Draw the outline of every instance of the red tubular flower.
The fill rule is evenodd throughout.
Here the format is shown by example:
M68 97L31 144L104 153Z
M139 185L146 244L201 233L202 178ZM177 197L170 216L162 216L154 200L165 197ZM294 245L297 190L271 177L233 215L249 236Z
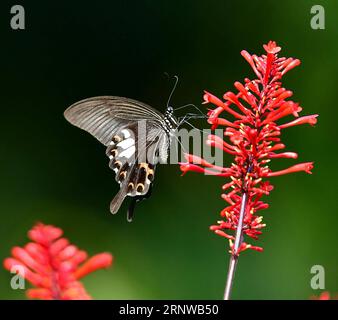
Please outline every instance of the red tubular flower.
M23 271L22 276L37 288L29 289L26 293L27 297L48 300L86 300L91 298L87 293L79 279L96 270L109 267L112 263L113 258L110 253L103 253L95 255L87 260L87 253L70 244L66 238L61 238L63 231L59 228L50 225L46 225L39 223L28 232L28 236L32 241L27 244L23 247L13 247L12 252L12 257L4 259L4 265L5 269L10 270L14 267L20 266Z
M294 152L275 152L286 147L281 142L281 133L282 129L302 124L314 125L317 121L317 114L302 117L298 115L302 110L298 103L288 100L294 93L282 87L282 77L290 70L300 64L300 60L292 58L277 57L281 49L275 42L271 41L264 47L266 53L261 56L252 55L244 50L240 53L250 65L257 78L252 80L246 78L243 83L237 82L233 83L238 92L226 92L221 100L205 90L203 103L215 105L208 113L208 123L215 129L220 126L225 126L224 136L229 138L228 142L216 136L209 136L207 144L234 156L234 162L227 168L216 166L199 157L191 155L186 155L187 163L181 163L181 169L183 173L191 171L228 177L232 180L223 186L225 193L221 196L229 205L221 211L222 220L209 228L215 233L228 239L230 244L230 254L237 257L241 251L248 249L262 251L262 247L252 246L244 241L243 234L253 239L257 239L265 225L262 221L262 217L256 213L269 206L261 200L263 195L268 195L273 188L266 178L301 171L311 173L313 162L300 163L284 170L274 172L267 166L271 159L280 158L290 158L295 159L299 156ZM240 229L240 238L235 249L234 244L239 227ZM291 116L297 119L285 123L284 118ZM243 217L242 222L240 215L243 209ZM246 196L243 204L243 197L244 193Z

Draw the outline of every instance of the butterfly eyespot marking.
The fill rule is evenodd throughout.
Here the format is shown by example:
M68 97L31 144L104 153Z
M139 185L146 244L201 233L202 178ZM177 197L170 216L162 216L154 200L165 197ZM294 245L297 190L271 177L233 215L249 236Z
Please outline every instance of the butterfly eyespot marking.
M148 164L144 162L143 162L141 163L140 163L139 167L141 168L139 169L145 168L147 171L148 165Z
M122 165L123 164L119 161L115 161L113 165L113 168L120 169Z
M115 149L112 149L110 152L112 157L116 157L118 153L119 152Z
M112 142L115 143L117 143L123 140L122 139L120 136L116 135L112 138Z
M137 185L136 191L138 192L140 192L144 191L144 184L140 183L138 184Z
M144 179L146 177L147 169L143 167L140 167L139 172L139 178L137 179Z
M151 181L153 180L154 176L154 171L150 169L148 172L147 177L148 180Z
M141 162L139 166L141 170L141 168L144 168L147 172L151 172L153 173L154 166L152 164L143 162L142 163Z
M145 163L141 163L139 167L140 167L140 175L144 175L142 174L146 173L145 177L148 184L153 180L154 176L154 170L152 168L154 167L150 164Z
M131 192L134 188L134 183L130 182L128 185L128 192Z
M121 173L120 171L119 177L120 178L118 178L120 182L124 180L126 177L126 171L122 171Z

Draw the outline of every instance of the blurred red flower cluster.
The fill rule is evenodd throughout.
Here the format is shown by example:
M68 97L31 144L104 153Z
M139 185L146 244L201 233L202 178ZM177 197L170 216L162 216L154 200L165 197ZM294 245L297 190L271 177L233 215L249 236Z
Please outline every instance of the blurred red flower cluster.
M299 163L286 169L274 172L268 166L271 159L282 158L290 158L295 159L299 156L294 152L276 152L285 148L280 137L283 129L302 124L316 124L318 114L300 117L298 116L302 109L297 102L287 100L294 94L282 86L281 78L289 71L300 64L300 60L292 58L286 58L277 56L281 49L275 42L271 41L264 47L266 53L260 56L250 54L244 50L240 53L249 64L256 75L256 79L252 80L245 78L243 83L235 81L236 92L225 92L222 100L207 91L204 95L204 103L214 105L208 113L208 123L215 129L220 126L225 127L224 135L229 141L215 135L208 135L207 145L220 149L234 157L234 161L229 167L217 166L196 155L186 154L187 163L181 163L181 171L185 173L190 171L230 178L231 181L223 185L223 192L222 197L229 205L221 211L222 220L209 228L215 233L230 240L231 255L237 255L248 248L262 252L262 247L252 246L241 239L239 247L235 250L233 243L235 236L228 232L238 230L243 194L246 198L242 228L243 233L249 237L257 239L265 225L262 221L262 216L256 214L259 210L268 208L268 204L261 200L263 195L268 195L273 188L267 178L300 171L310 173L313 166L312 162ZM292 116L296 119L289 122L280 123L286 116Z
M314 296L314 295L309 298L312 300L338 300L338 295L332 297L332 296L329 291L325 291L323 292L318 296Z
M12 247L12 257L4 259L4 267L8 270L19 267L22 271L21 275L36 288L28 289L26 293L29 298L61 300L80 300L91 299L79 279L96 270L108 267L112 264L113 256L109 253L103 253L95 255L88 259L85 251L80 250L74 245L70 244L66 238L62 237L63 231L59 228L50 225L46 225L39 223L28 232L28 236L32 241L27 244L23 247Z

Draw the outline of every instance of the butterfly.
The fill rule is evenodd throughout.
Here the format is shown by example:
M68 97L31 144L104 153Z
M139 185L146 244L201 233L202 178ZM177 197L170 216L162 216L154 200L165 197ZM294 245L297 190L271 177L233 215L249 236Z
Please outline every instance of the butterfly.
M128 98L113 96L98 96L79 101L70 106L64 113L65 118L73 125L88 132L106 146L106 154L109 158L109 166L115 173L115 180L120 184L120 189L113 199L110 204L110 210L113 214L117 213L126 196L133 197L127 213L127 220L132 221L136 203L150 196L157 162L166 162L171 139L178 127L186 120L187 116L180 120L174 116L173 108L168 103L164 114L144 103Z

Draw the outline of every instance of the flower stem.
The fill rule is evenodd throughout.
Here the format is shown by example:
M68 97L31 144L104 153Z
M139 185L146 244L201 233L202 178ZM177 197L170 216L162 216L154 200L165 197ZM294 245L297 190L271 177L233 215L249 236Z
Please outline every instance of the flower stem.
M226 285L224 295L224 300L229 300L230 298L233 282L236 268L238 260L238 250L243 240L243 233L242 235L243 223L246 209L247 199L247 194L245 191L242 195L240 213L236 233L234 246L232 251L233 253L231 256L229 266Z

